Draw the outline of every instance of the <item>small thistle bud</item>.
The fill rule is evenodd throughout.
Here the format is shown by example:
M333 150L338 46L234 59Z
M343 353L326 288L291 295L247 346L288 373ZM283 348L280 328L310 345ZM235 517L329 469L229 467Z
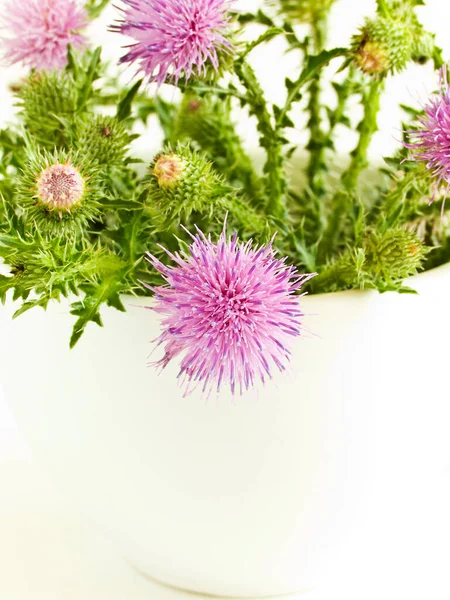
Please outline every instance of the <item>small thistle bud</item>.
M164 188L169 188L173 187L184 178L186 171L184 158L171 152L170 153L161 155L157 158L151 171L152 173L157 179L159 187Z
M77 91L75 83L71 75L58 72L41 72L29 76L19 88L17 94L19 98L22 115L26 130L42 145L51 148L68 146L67 127L62 123L73 121L77 108Z
M55 210L60 216L64 212L73 210L83 199L85 187L85 181L78 170L69 163L64 164L56 163L46 168L40 175L37 180L37 190L36 199L46 206L47 210Z
M279 7L279 11L291 20L300 23L305 23L315 21L323 15L327 13L335 0L278 0L278 2L272 2L272 4L277 4Z
M127 149L130 141L130 137L123 124L114 117L104 116L96 116L81 123L78 128L77 145L84 155L94 162L100 165L110 166L123 164Z
M385 75L403 70L412 56L414 45L414 38L411 26L411 19L404 14L398 17L394 14L387 17L379 16L375 19L368 19L362 29L360 34L353 39L353 55L356 63L364 73L374 76Z
M44 151L29 149L28 156L28 161L19 182L17 197L17 212L22 214L25 222L38 229L42 235L49 238L60 235L68 235L82 233L89 221L95 219L99 213L99 207L96 198L99 192L96 172L90 167L86 167L86 162L76 153L62 151L51 154Z
M159 211L161 216L164 220L164 227L176 222L185 221L192 213L197 211L210 213L218 200L224 196L228 190L220 176L215 171L205 155L180 144L174 152L170 151L157 156L150 169L151 176L148 185L149 203Z
M421 268L423 260L427 252L427 249L415 233L401 228L396 228L387 231L383 234L372 233L367 240L367 254L369 269L375 276L379 276L388 281L400 280L413 275Z

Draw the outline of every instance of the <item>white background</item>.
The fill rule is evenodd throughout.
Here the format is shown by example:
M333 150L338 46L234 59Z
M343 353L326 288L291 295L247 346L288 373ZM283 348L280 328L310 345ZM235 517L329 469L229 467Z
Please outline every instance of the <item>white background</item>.
M67 507L58 492L35 463L8 410L5 400L0 395L0 600L7 600L172 600L194 597L167 589L144 579L131 570L107 539ZM356 530L346 544L323 586L303 596L311 600L423 600L450 600L450 519L442 521L443 508L450 505L450 471L444 474L440 487L423 495L424 506L429 506L428 521L418 522L405 505L397 528L390 539L384 539L367 525ZM436 84L431 67L420 68L413 66L404 74L390 79L384 99L379 131L371 148L374 161L390 152L398 140L401 114L397 107L398 101L419 105ZM333 12L330 45L345 45L365 14L373 10L374 2L367 0L338 0ZM269 53L263 48L256 53L255 66L262 75L269 97L275 101L283 95L283 79L296 64L293 56L284 57L282 64L274 58L283 45L275 43ZM424 23L438 34L438 41L444 48L446 58L450 58L450 38L448 34L450 7L448 0L427 0L428 7L419 9ZM106 56L117 57L120 53L117 35L106 33L106 25L115 18L112 8L91 30L96 43L104 43ZM13 114L12 100L6 86L23 72L16 67L0 70L0 119L2 126ZM153 132L141 141L135 150L147 153L157 149L159 136ZM345 153L355 141L347 132L340 141L340 150ZM256 139L252 128L244 120L240 125L253 145ZM261 4L256 0L237 3L241 8L252 9ZM293 134L300 142L304 139L300 131ZM392 507L387 505L384 509L387 516ZM355 107L355 119L360 115ZM131 75L124 73L125 81ZM0 0L0 8L6 1Z

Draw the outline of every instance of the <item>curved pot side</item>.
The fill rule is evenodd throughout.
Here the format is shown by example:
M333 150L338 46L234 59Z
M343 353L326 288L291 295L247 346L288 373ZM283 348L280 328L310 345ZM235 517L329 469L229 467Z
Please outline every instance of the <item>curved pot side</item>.
M348 292L303 298L309 329L317 335L296 341L291 371L260 392L232 400L227 393L206 402L199 393L183 399L176 381L176 365L159 375L145 363L159 330L155 313L140 308L150 300L126 298L127 315L108 309L104 311L104 330L92 325L73 352L67 349L72 320L67 305L52 305L46 312L34 310L11 322L12 305L0 309L0 371L3 388L20 426L37 457L77 506L96 523L109 531L130 561L145 573L175 586L217 595L242 596L274 595L308 588L323 572L356 513L364 514L364 491L377 489L379 494L407 494L433 470L443 469L449 459L450 392L447 383L446 350L450 336L450 265L418 276L411 284L420 290L420 296L358 292Z

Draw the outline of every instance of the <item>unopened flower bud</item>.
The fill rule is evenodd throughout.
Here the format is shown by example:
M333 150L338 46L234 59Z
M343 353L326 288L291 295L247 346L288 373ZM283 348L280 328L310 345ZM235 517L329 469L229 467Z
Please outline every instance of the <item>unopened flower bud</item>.
M414 232L400 228L396 228L381 234L373 234L369 236L367 243L367 249L368 261L374 274L378 274L388 279L397 280L413 275L420 269L427 250L419 238Z
M161 154L156 160L152 169L152 173L156 177L158 184L161 188L170 188L174 186L183 179L186 171L185 162L183 158L173 153Z
M397 19L395 15L388 17L379 16L375 19L368 19L361 31L353 40L353 55L358 66L367 74L376 76L385 75L403 70L412 57L414 45L414 30L412 26L412 17L407 19L407 15L402 14Z
M150 169L153 175L148 184L149 203L164 215L165 222L172 220L174 222L185 219L193 212L198 211L202 212L211 210L217 200L223 197L227 189L221 177L212 167L211 163L205 154L195 151L188 145L179 144L174 152L168 152L158 155Z
M47 206L49 210L54 210L60 213L67 211L71 211L71 209L81 203L84 195L85 185L85 181L77 169L69 164L64 164L56 163L46 168L40 175L37 181L37 190L36 199Z

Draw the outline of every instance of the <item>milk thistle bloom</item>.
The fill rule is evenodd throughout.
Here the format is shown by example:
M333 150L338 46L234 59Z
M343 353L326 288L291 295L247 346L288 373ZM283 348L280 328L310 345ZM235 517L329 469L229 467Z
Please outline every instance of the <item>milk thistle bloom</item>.
M231 51L232 46L225 36L229 23L228 9L234 0L123 0L126 5L122 20L111 28L135 40L126 55L121 59L121 63L137 63L149 82L155 81L160 85L168 80L177 83L182 75L188 80L196 70L199 75L206 73L206 65L209 61L216 71L219 66L219 51Z
M82 47L85 43L85 39L79 32L88 24L87 13L75 0L9 0L3 10L3 18L2 29L8 32L8 36L1 39L5 50L5 59L11 64L21 62L26 66L40 70L62 69L66 66L68 46L71 45L76 48Z
M228 383L233 394L247 390L259 379L264 383L274 365L282 372L289 359L293 339L301 334L303 313L294 294L311 275L299 275L294 267L285 265L285 259L277 259L271 242L266 246L256 247L250 242L239 242L236 233L228 239L224 229L217 243L213 242L198 229L188 250L174 254L167 252L176 266L165 266L154 256L148 253L148 260L163 276L168 285L153 288L157 304L153 309L164 316L162 321L163 331L158 342L164 346L165 354L156 364L162 368L179 355L183 355L179 376L186 385L185 395L202 382L203 392L210 392L214 386L219 391L223 383Z
M404 144L412 150L411 159L418 161L423 161L428 169L437 179L438 186L443 181L450 185L450 89L447 79L446 66L441 70L440 81L440 92L432 97L424 109L425 115L419 118L419 129L409 132L409 143Z

